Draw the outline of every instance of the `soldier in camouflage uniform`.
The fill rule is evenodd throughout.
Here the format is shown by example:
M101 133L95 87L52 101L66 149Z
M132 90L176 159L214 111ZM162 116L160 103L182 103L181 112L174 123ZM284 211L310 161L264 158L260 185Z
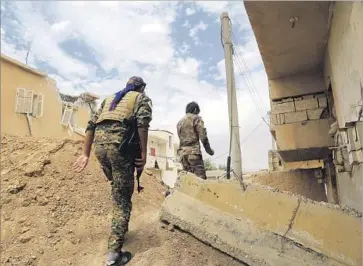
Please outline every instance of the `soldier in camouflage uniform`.
M136 166L137 171L142 171L146 162L148 130L150 122L152 118L152 103L149 97L144 94L146 83L139 77L131 77L127 84L126 88L107 98L103 101L98 111L94 114L87 127L83 154L77 160L74 165L74 169L78 172L82 171L86 166L89 159L92 143L94 142L95 150L95 154L102 167L104 174L111 183L113 202L113 215L111 229L111 233L108 243L109 254L108 258L107 265L125 265L131 258L131 253L121 251L123 244L125 235L128 230L128 225L132 207L131 199L134 191L134 171ZM137 131L140 143L141 155L137 156L135 152L129 149L129 145L124 145L129 124L130 117L136 117Z
M199 105L195 102L190 102L186 107L186 115L178 122L177 126L177 130L180 141L180 145L178 150L178 154L181 160L184 170L195 174L202 179L206 179L206 174L199 141L201 141L206 151L210 155L214 155L213 149L211 149L206 130L204 127L204 123L202 119L198 114L200 113Z

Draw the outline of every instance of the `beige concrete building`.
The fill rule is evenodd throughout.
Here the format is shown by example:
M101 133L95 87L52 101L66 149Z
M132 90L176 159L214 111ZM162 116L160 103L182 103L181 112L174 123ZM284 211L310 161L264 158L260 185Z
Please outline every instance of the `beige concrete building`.
M173 133L165 130L153 130L149 130L148 145L147 149L148 153L146 165L146 169L152 172L154 176L155 176L161 180L170 187L174 187L174 185L177 179L178 170L181 170L181 165L178 158L177 154L177 150L178 146L175 142Z
M32 68L5 55L1 54L1 132L4 133L22 136L46 137L80 139L83 139L85 128L92 112L90 111L95 109L95 101L98 97L89 93L84 93L76 97L67 95L60 93L56 86L55 81L51 79L44 73Z
M329 201L346 205L359 211L362 211L362 147L363 141L362 122L362 86L363 82L362 69L362 1L350 2L262 2L248 1L245 5L262 57L268 77L271 106L271 131L276 141L278 154L285 163L292 164L304 164L308 161L324 161L324 167L322 173L326 186ZM323 178L318 174L317 178Z

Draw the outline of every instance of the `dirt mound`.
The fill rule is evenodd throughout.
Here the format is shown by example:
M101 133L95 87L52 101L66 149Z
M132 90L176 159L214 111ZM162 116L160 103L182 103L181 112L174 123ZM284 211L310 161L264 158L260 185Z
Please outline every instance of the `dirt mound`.
M110 188L95 158L92 157L86 170L79 174L72 172L71 165L82 150L82 143L68 140L40 139L2 135L1 160L1 265L105 265L111 213L111 205ZM146 190L140 194L134 193L132 216L125 247L135 255L129 265L240 265L240 263L185 234L161 224L158 221L158 212L163 199L164 188L153 176L144 174L141 181Z

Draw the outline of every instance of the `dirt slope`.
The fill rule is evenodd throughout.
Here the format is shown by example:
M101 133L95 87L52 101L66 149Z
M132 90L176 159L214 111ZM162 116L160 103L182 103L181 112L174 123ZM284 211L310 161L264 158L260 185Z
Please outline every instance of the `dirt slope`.
M24 138L2 135L1 150L1 265L78 265L97 266L104 265L107 249L107 241L109 232L111 203L109 184L105 180L96 160L92 158L86 170L80 174L76 174L71 171L71 164L81 152L81 143L67 140L63 140ZM198 241L189 235L174 230L170 230L158 222L158 212L163 199L162 194L164 190L161 184L152 177L145 174L142 178L142 183L145 188L144 192L140 194L135 193L133 199L133 209L129 232L125 247L136 255L128 265L159 265L242 265L229 257Z

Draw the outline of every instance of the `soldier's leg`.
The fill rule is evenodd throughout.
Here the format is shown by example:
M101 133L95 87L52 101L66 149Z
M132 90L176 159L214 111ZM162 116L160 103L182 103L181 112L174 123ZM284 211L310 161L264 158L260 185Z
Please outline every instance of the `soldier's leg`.
M192 170L191 170L188 158L188 155L185 155L181 157L181 163L183 167L183 170L188 172L192 172Z
M205 169L203 160L201 155L188 155L188 160L193 173L199 177L203 179L207 179Z
M107 150L104 145L95 145L95 155L98 160L103 171L106 177L109 181L112 181L112 169L111 164L107 157Z
M111 234L109 238L108 246L109 252L120 252L124 242L125 234L127 233L132 207L131 199L134 191L134 167L131 161L121 155L116 146L114 148L108 150L108 156L111 162L112 168L112 174L113 178L112 183L113 215L111 227Z

